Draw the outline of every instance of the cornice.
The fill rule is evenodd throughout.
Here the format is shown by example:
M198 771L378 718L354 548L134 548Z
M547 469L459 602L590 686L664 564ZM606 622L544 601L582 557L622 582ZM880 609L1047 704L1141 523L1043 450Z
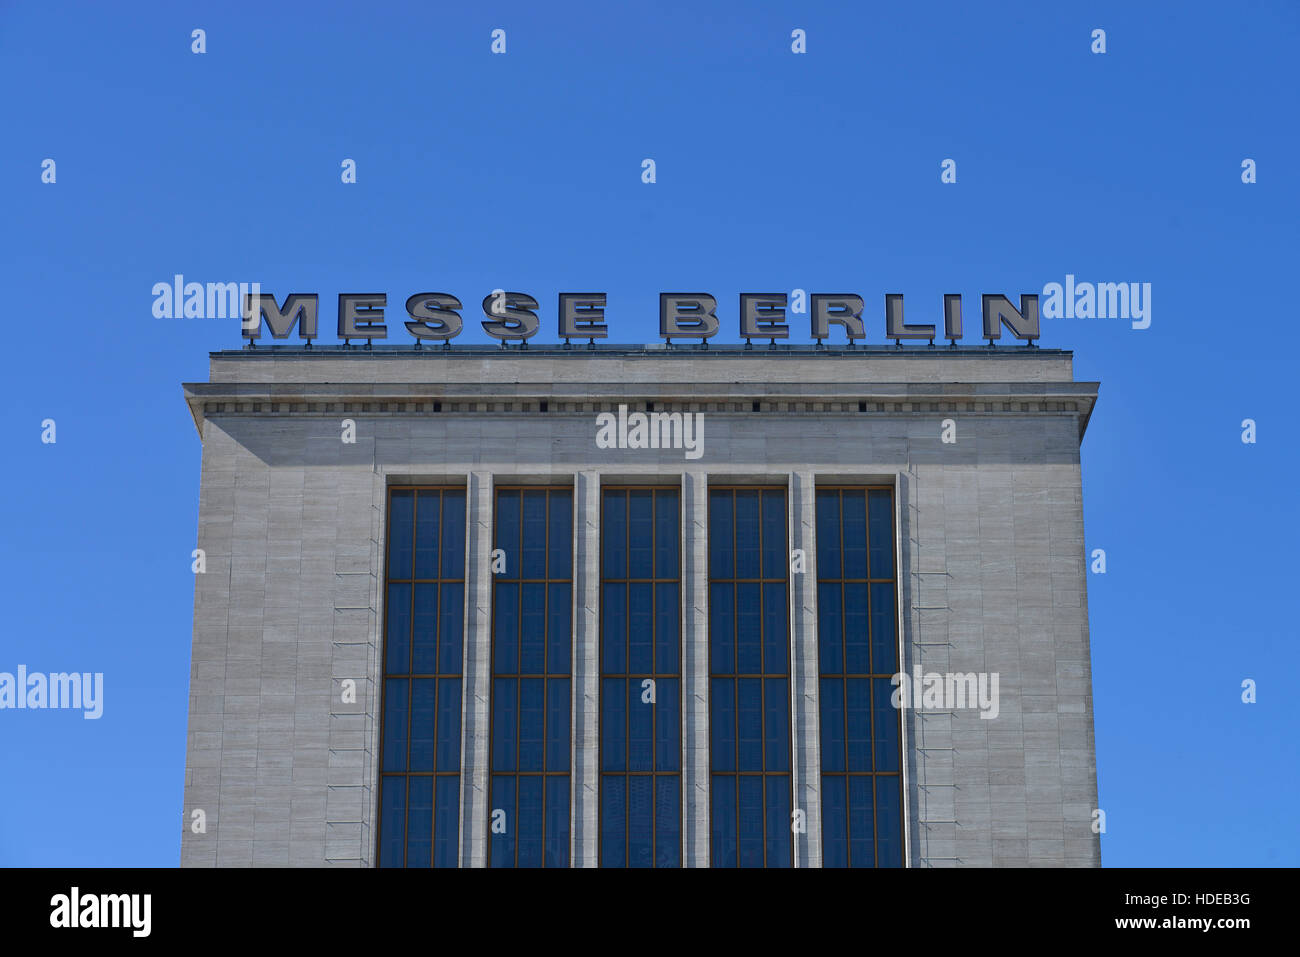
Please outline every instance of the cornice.
M200 436L207 416L288 416L519 415L590 416L626 404L630 411L681 412L798 416L917 415L1071 415L1077 417L1081 441L1098 395L1097 382L1025 381L962 383L814 383L808 384L737 382L659 383L283 383L185 383L183 389Z

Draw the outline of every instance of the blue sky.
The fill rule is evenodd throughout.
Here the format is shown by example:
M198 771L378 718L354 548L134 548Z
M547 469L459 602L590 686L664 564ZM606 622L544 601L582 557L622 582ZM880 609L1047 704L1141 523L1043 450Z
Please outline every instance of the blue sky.
M705 289L720 299L721 341L735 341L739 291L856 291L868 301L868 342L883 343L883 294L905 292L909 321L934 321L944 292L963 292L971 329L981 292L1029 293L1065 278L1152 283L1152 326L1138 331L1122 320L1045 320L1042 345L1074 350L1076 377L1102 383L1082 455L1087 547L1107 550L1108 572L1088 579L1104 865L1299 865L1296 655L1293 572L1295 431L1287 330L1298 245L1296 92L1300 10L1294 3L998 3L996 14L968 3L344 4L0 3L4 146L0 150L0 278L9 294L11 350L0 413L3 432L0 670L104 672L105 716L94 722L68 711L0 711L0 865L175 865L179 859L200 447L179 383L207 378L207 352L241 345L235 321L152 318L152 285L179 273L198 281L259 281L267 292L319 292L329 342L337 292L387 291L392 305L426 288L456 293L470 307L495 287L528 292L542 303L542 341L553 342L558 291L607 291L612 343L655 340L658 292ZM487 341L469 308L463 342ZM506 30L507 54L489 53L492 29ZM1258 681L1258 703L1240 702L1244 678ZM790 52L792 29L807 31L807 54ZM1256 160L1258 183L1241 183L1242 159ZM44 418L57 421L57 444L39 441ZM344 158L357 161L357 183L339 182ZM1241 442L1242 419L1257 420L1258 442ZM940 163L956 160L957 183L940 183ZM656 160L657 183L641 183L642 159ZM1090 52L1093 29L1106 30L1107 53ZM206 30L207 53L190 52L194 28ZM808 342L806 318L795 317L791 341ZM43 159L56 160L56 183L41 183Z

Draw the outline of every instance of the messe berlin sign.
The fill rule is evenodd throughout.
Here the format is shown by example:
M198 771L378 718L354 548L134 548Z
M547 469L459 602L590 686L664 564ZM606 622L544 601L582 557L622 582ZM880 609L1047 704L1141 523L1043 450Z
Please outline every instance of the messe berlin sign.
M812 293L796 290L792 293L740 293L738 310L739 336L744 339L787 339L791 333L787 313L808 315L811 337L820 345L831 336L831 326L840 326L850 348L866 336L863 297L844 293ZM309 343L318 336L319 295L292 293L279 304L274 294L258 292L244 295L243 334L253 347L265 324L274 339L287 339L296 326L298 337ZM705 342L719 332L718 300L707 293L660 293L659 336L671 344L675 338ZM424 342L441 342L446 346L463 331L462 301L447 293L418 293L407 298L401 321L418 346ZM503 342L517 341L524 345L540 330L539 301L524 293L495 290L482 300L485 333ZM943 295L941 333L937 324L910 324L905 321L902 294L884 295L884 337L901 345L901 340L934 340L938 334L954 344L963 337L962 295ZM339 294L336 333L345 343L386 339L389 335L388 298L384 293ZM1021 294L1019 309L1003 294L983 294L981 335L991 343L1001 337L1003 326L1016 338L1031 344L1040 337L1038 295ZM568 345L571 339L595 340L608 337L606 293L561 293L557 301L558 337Z

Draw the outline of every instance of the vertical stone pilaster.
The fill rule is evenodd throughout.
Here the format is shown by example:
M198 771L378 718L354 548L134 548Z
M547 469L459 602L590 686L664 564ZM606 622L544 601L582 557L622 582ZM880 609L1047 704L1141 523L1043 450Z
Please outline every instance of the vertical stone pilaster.
M921 587L921 531L917 472L914 465L897 473L895 489L896 550L898 650L900 673L910 675L917 664L926 669L925 654L927 648L935 648L946 653L947 645L931 645L921 638L934 630L921 627L922 610L917 608ZM929 798L933 790L927 786L927 743L927 719L917 701L899 713L902 754L904 865L910 867L947 866L955 861L931 861L930 854ZM974 779L988 781L987 769ZM957 497L954 492L944 492L944 498ZM947 574L946 560L939 567Z
M710 862L709 839L710 806L709 751L707 537L707 475L689 472L682 475L682 522L683 694L683 865L689 867L708 867Z
M794 808L804 811L804 833L795 835L795 867L820 867L822 863L820 809L820 770L818 694L819 670L816 622L815 492L813 473L795 472L789 475L791 547L804 552L804 572L790 575L791 671Z
M598 867L599 772L598 763L599 730L598 725L599 687L600 475L594 471L581 471L575 477L575 550L573 596L574 645L573 650L572 781L571 867Z
M491 564L493 497L493 475L488 472L470 472L467 482L467 542L463 709L462 721L463 733L461 787L461 865L471 867L486 866L489 789L491 642Z
M370 578L369 638L365 727L366 752L363 761L363 773L360 797L361 810L361 841L359 867L374 867L378 862L377 834L379 769L382 763L379 749L382 718L380 710L382 695L384 665L382 659L384 639L382 627L386 597L384 592L387 504L387 484L383 475L375 471L370 478L371 507L369 514L371 529L369 554ZM331 714L328 722L332 749L338 739L333 702L331 702ZM304 715L295 715L295 729ZM327 808L334 793L333 788L327 798Z

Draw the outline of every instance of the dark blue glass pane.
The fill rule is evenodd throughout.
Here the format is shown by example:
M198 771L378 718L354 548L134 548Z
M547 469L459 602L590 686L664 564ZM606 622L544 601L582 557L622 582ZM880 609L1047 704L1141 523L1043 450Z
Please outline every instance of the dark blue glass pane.
M496 868L509 868L515 866L515 854L517 827L515 801L515 777L507 775L493 775L491 786L492 791L489 834L490 838L490 866Z
M545 867L567 867L569 862L570 796L570 778L566 775L546 776L546 834Z
M601 776L600 867L626 867L626 777L617 775Z
M413 679L412 699L410 721L410 771L432 771L434 764L435 715L437 687L435 679Z
M657 672L663 674L678 673L680 638L680 617L679 586L676 582L654 585L656 607L655 612L655 664Z
M660 868L671 867L680 867L681 838L680 825L681 804L680 799L680 779L676 776L661 776L655 778L656 797L655 866Z
M763 643L764 647L763 672L773 674L789 673L789 644L787 606L787 584L768 583L762 586L763 610Z
M657 698L655 706L656 771L678 771L680 763L680 745L679 734L680 718L679 679L667 678L659 678L656 685Z
M846 667L849 674L863 674L870 673L868 610L867 605L867 585L859 583L845 583L843 587L844 609L844 632Z
M787 868L792 866L792 817L790 804L791 798L790 792L791 780L785 776L769 776L764 778L766 790L766 835L767 853L766 866L770 868Z
M823 771L840 772L845 771L845 721L843 691L843 678L823 678L820 682L820 714L821 766Z
M525 678L519 680L520 700L519 745L519 771L541 771L545 769L544 741L545 737L545 696L544 678Z
M605 490L603 494L602 533L602 577L609 579L622 579L627 577L627 527L626 502L627 492L623 490Z
M439 629L439 671L443 674L460 674L461 664L463 644L464 612L463 603L464 583L446 584L440 586Z
M846 679L847 751L847 767L849 771L872 771L871 724L871 708L869 679Z
M818 588L817 620L819 660L821 674L841 674L843 669L841 585L837 583L819 583Z
M410 579L412 571L412 543L414 512L414 493L409 490L391 492L390 501L388 556L388 578L393 579Z
M546 771L565 771L569 770L570 754L570 719L571 711L570 678L552 678L547 680L547 735Z
M739 740L738 771L763 771L763 729L762 678L743 678L738 680L739 689L738 726Z
M441 574L442 579L463 579L464 572L466 520L466 500L464 491L444 492L443 498L442 531Z
M867 549L866 506L865 495L860 491L846 491L843 495L843 574L845 579L865 579L867 575Z
M516 745L518 716L517 687L517 679L509 679L498 678L493 680L492 703L493 710L492 729L492 767L494 771L514 771L516 767Z
M385 665L386 672L390 674L410 674L411 584L390 584L388 588L386 609L387 623Z
M765 691L765 745L766 771L789 771L791 761L789 727L791 715L791 705L788 678L764 679Z
M892 675L897 672L897 641L895 625L895 587L891 582L871 585L871 616L872 650L875 673Z
M547 624L547 670L549 674L569 674L571 670L571 585L567 583L548 585Z
M634 678L628 682L629 750L628 758L630 771L648 771L653 769L653 721L656 705L645 701L649 694L649 689L645 687L645 682L653 679L644 679Z
M650 868L653 863L653 778L648 775L629 775L628 780L629 801L628 806L628 867Z
M496 510L496 522L494 532L494 548L502 549L505 554L505 571L497 575L497 579L518 579L521 561L519 549L520 539L520 493L516 490L507 490L498 492Z
M714 775L710 781L711 799L711 867L737 867L736 820L736 777L728 775Z
M785 579L788 563L786 524L786 499L783 491L767 490L762 493L762 574L764 578L777 579Z
M849 850L851 867L875 867L873 823L872 776L852 776L847 777L849 801Z
M496 674L518 674L519 584L497 582L494 591L493 641L494 655L493 667Z
M715 771L735 771L735 753L736 713L735 690L735 678L712 678L710 682L710 719L709 723L711 740L710 755L711 769Z
M735 622L735 586L730 584L719 584L710 584L709 618L710 669L713 674L735 674L735 640L734 636Z
M878 867L903 867L903 841L900 802L901 776L875 776L877 802L876 827L878 846Z
M627 674L627 637L626 633L627 617L626 599L627 585L606 583L602 590L602 672L609 674Z
M573 543L572 512L572 496L569 491L551 493L548 504L550 521L548 540L549 555L548 577L552 579L569 579L571 575Z
M840 528L839 491L819 491L816 496L817 575L819 579L836 579L841 576L840 557Z
M735 530L736 568L735 577L741 579L755 579L760 577L760 494L758 490L737 490L735 494Z
M414 611L412 645L412 674L432 674L437 672L437 646L439 585L434 584L416 584L414 588Z
M434 867L458 867L458 855L459 777L440 776L436 779L435 798Z
M763 775L741 775L737 777L739 806L738 817L739 845L739 867L762 867L764 863L764 822Z
M406 778L402 776L384 776L381 780L381 833L379 853L379 863L381 867L403 867L405 839L405 804Z
M542 867L544 840L543 830L545 817L543 775L521 775L518 779L518 857L517 866L521 868Z
M546 584L529 582L520 584L520 674L543 674L545 669L546 635Z
M437 491L420 491L417 496L416 509L415 574L416 579L437 579L439 574L439 535L441 516L441 494Z
M409 679L390 679L385 680L384 697L384 737L382 770L387 771L395 771L406 770L407 754L407 724L409 704Z
M848 864L847 810L846 801L846 780L844 776L822 776L822 835L823 866L829 868L846 868Z
M520 572L522 578L539 580L546 578L547 534L547 493L543 490L525 490L522 494L522 530Z
M601 686L601 720L600 725L601 747L601 769L605 771L626 771L626 679L616 678L603 678Z
M709 577L714 580L732 578L734 574L733 502L730 491L711 491L710 495L709 518Z
M635 579L648 579L653 577L654 520L651 489L637 489L629 492L628 538L629 552L628 577Z
M432 863L433 812L433 778L429 776L412 776L409 781L408 801L407 867L429 867Z
M438 681L438 707L436 771L457 771L460 767L461 678L445 678Z
M756 583L742 583L736 585L737 649L737 666L739 674L757 674L762 672L762 615L761 586Z
M893 706L891 699L895 688L889 679L873 679L874 707L875 771L899 771L899 733L900 711Z
M646 583L633 583L628 586L629 652L629 674L645 674L653 672L653 585Z
M872 578L892 578L894 565L893 516L892 495L889 490L871 490L869 495L870 541L870 569Z
M671 579L678 577L680 544L679 499L677 490L657 492L655 500L655 520L656 524L655 541L656 556L655 561L655 577Z

